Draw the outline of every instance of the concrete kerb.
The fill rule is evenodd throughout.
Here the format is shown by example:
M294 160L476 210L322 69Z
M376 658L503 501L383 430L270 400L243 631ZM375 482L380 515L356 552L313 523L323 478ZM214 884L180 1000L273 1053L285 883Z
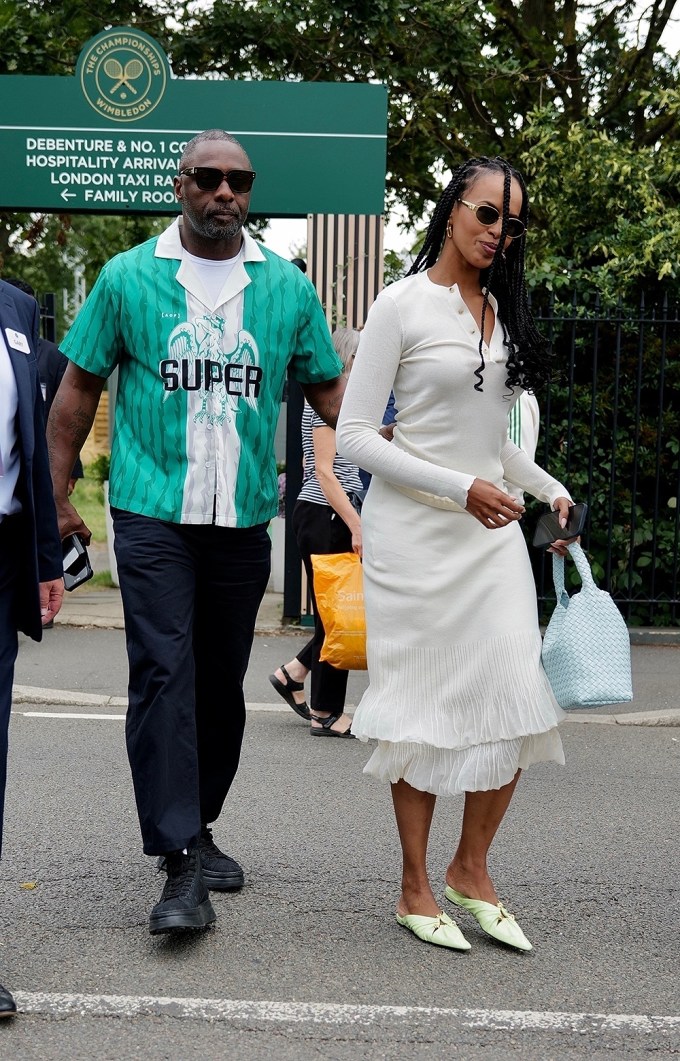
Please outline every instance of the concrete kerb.
M13 689L13 706L25 704L59 706L78 708L118 708L124 711L127 709L127 698L100 694L15 685ZM580 710L567 712L567 721L585 724L604 724L626 726L636 726L680 728L680 708L654 712L635 712L620 714L595 714ZM256 704L246 704L249 710L287 710L279 705Z
M567 712L568 721L584 723L608 724L627 726L666 727L680 727L680 709L668 709L663 711L651 712L634 712L619 714L611 714L603 715L588 714L579 710Z
M107 708L115 707L126 710L128 702L126 697L109 696L101 694L34 687L30 686L13 685L12 705L25 704L75 707L86 708Z

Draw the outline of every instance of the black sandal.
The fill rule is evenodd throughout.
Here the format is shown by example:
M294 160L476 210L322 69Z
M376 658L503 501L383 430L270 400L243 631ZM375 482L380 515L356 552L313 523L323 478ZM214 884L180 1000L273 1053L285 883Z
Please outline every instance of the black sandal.
M321 717L310 712L310 719L320 723L320 728L310 727L310 735L327 736L341 738L354 738L354 734L351 731L351 723L347 730L341 732L331 729L332 725L342 716L343 712L338 712L327 717Z
M279 694L300 717L308 721L312 718L311 713L306 701L300 703L296 702L292 694L295 691L302 691L305 683L293 680L283 664L279 668L286 678L287 681L285 685L273 674L269 676L269 680L273 687Z

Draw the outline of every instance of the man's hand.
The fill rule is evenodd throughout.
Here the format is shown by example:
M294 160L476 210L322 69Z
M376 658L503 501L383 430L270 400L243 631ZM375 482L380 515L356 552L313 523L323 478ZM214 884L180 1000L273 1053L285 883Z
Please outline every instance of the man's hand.
M41 621L43 626L50 622L58 613L62 605L64 592L64 583L62 578L54 580L43 582L39 584L39 588L41 615Z
M75 508L68 499L63 499L59 500L55 500L60 538L64 539L71 534L77 534L83 541L86 546L89 545L91 538L91 531L85 524Z
M523 505L504 491L498 488L488 481L476 477L468 491L466 510L482 523L487 529L497 529L521 518L525 510Z

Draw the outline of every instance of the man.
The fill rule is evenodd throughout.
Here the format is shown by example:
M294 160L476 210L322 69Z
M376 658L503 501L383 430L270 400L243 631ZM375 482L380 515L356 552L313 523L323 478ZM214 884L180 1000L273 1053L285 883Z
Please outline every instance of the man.
M62 553L58 532L46 446L43 406L37 363L38 307L35 300L0 280L0 854L2 846L2 831L13 676L18 647L18 630L40 642L43 628L58 612L63 598ZM17 1011L11 993L0 985L0 1017L8 1017Z
M69 361L61 352L56 344L39 335L38 342L38 365L41 388L44 401L44 412L47 419L55 395ZM72 493L78 479L84 477L83 466L79 455L75 462L69 482L69 495ZM35 298L34 288L27 282L21 279L7 277L5 282Z
M216 919L207 889L232 890L243 885L242 867L215 845L209 826L218 818L238 765L245 720L243 681L252 645L256 616L270 573L270 542L266 527L277 511L277 479L273 440L287 370L300 382L308 401L334 425L345 385L315 289L298 268L255 242L243 229L255 174L241 144L222 130L207 130L185 147L174 186L182 214L163 234L112 259L104 269L61 348L71 360L47 424L61 534L91 535L66 496L69 470L90 429L106 376L119 366L109 488L130 668L126 738L145 853L160 856L169 877L150 916L151 934L207 925Z

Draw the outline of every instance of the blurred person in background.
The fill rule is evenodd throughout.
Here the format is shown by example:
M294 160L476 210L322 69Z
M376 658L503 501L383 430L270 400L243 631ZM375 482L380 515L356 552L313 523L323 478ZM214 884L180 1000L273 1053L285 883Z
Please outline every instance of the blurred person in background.
M308 581L314 616L314 634L297 656L279 667L269 678L274 688L297 714L311 723L310 733L314 736L351 737L351 720L344 712L348 672L319 659L325 633L316 603L311 555L353 551L362 556L360 507L363 487L357 466L337 454L335 433L305 401L301 423L304 466L302 486L293 512L293 525ZM361 333L353 329L337 328L332 333L333 344L343 364L345 376L349 377ZM311 671L311 709L306 701L303 682Z

